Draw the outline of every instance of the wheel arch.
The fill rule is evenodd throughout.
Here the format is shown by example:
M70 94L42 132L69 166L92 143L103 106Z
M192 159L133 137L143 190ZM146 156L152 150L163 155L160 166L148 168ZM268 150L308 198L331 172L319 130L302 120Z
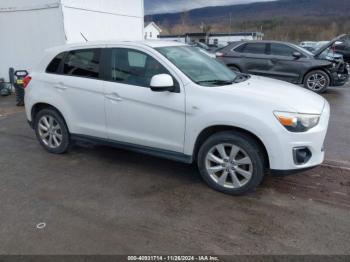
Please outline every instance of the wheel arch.
M261 152L263 152L264 156L264 163L267 170L270 166L270 161L268 152L265 145L259 137L253 133L245 129L239 128L234 126L220 125L215 125L213 126L208 127L201 131L196 140L193 151L193 158L196 162L198 154L198 153L202 144L211 136L217 133L226 131L230 131L244 134L249 136L257 142L260 148Z
M327 74L330 80L330 85L332 85L333 81L331 75L329 71L323 67L316 67L312 68L305 72L302 78L302 84L304 84L306 76L311 72L314 71L322 71Z
M242 68L238 65L233 63L229 63L228 62L227 67L232 68L230 67L235 67L239 69L240 71L241 72L242 72Z
M66 119L64 116L58 108L50 104L41 102L38 102L32 106L31 113L31 117L32 119L31 124L32 128L34 128L34 124L36 120L35 121L36 116L41 110L46 109L52 109L56 111L62 118L66 125L69 131L69 125L68 127Z

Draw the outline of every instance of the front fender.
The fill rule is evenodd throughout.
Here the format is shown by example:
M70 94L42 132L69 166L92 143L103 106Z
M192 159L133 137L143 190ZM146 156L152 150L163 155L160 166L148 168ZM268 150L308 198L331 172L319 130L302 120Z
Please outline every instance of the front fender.
M220 112L215 112L206 114L202 117L196 117L196 119L188 122L185 138L185 143L184 152L188 155L193 155L197 139L202 131L210 127L225 126L242 129L258 137L265 147L268 154L270 163L275 162L278 156L278 152L281 147L281 144L278 139L280 133L284 131L271 112L271 116L265 117L265 119L248 113L243 113L219 111ZM208 121L208 119L216 119L212 121ZM227 118L228 114L230 116L229 121Z

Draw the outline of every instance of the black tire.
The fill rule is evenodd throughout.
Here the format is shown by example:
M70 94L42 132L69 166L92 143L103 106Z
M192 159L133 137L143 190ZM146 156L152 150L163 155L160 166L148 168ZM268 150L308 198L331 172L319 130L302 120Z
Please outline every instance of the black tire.
M231 66L228 67L234 72L238 72L239 73L242 71L236 66L231 65Z
M51 153L56 154L62 154L68 151L70 144L70 135L66 124L64 120L61 116L56 110L49 108L40 111L36 114L34 122L34 127L37 138L42 146L44 147L44 149ZM55 123L59 125L60 129L59 135L62 137L58 146L54 148L47 145L41 137L40 132L39 123L43 117L49 117L53 118Z
M200 149L198 153L198 167L201 175L205 182L212 188L220 192L233 195L242 195L250 192L256 189L256 188L262 181L264 176L265 166L264 167L265 159L264 154L261 149L258 143L250 136L240 132L233 132L222 132L215 134L207 139L203 144ZM250 180L243 185L243 182L241 187L232 188L228 188L219 184L219 183L214 180L207 170L207 156L218 144L231 144L237 146L245 151L245 152L249 157L251 161L252 169ZM234 171L234 173L238 176L239 174ZM231 171L228 175L231 176ZM233 178L231 178L232 182L233 184Z
M321 70L315 70L310 72L305 76L304 81L304 87L312 91L320 94L325 92L329 86L330 84L330 79L329 75L325 72Z

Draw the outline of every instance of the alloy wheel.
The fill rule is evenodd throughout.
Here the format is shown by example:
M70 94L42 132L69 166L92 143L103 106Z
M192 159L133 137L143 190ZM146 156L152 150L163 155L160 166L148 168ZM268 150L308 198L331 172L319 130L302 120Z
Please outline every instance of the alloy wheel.
M251 159L247 153L243 149L236 145L232 144L219 144L213 147L209 151L206 156L206 169L212 180L219 185L226 188L240 188L246 185L251 179L253 175L253 164Z
M321 74L317 73L310 75L307 80L307 86L310 90L317 91L318 91L326 87L327 83L327 80L325 76Z
M38 123L38 129L40 138L44 144L48 147L52 149L58 148L62 143L63 137L62 130L60 125L56 120L55 118L49 115L45 115L40 118L40 119Z

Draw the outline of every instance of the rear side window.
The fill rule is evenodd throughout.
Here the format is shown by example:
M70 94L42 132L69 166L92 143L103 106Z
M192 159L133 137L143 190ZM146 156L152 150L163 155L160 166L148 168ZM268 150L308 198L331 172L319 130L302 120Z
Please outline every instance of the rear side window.
M249 43L245 45L242 50L243 53L258 54L265 54L266 46L266 44L264 43Z
M79 50L70 51L67 55L64 62L63 68L63 72L65 75L98 79L99 77L100 65L101 49L85 49Z
M55 74L59 73L60 66L64 58L66 53L64 52L65 53L61 53L58 55L51 61L46 70L47 73L57 73Z
M272 42L271 47L270 53L271 55L282 56L293 56L293 52L297 51L288 46L283 44L273 43Z

